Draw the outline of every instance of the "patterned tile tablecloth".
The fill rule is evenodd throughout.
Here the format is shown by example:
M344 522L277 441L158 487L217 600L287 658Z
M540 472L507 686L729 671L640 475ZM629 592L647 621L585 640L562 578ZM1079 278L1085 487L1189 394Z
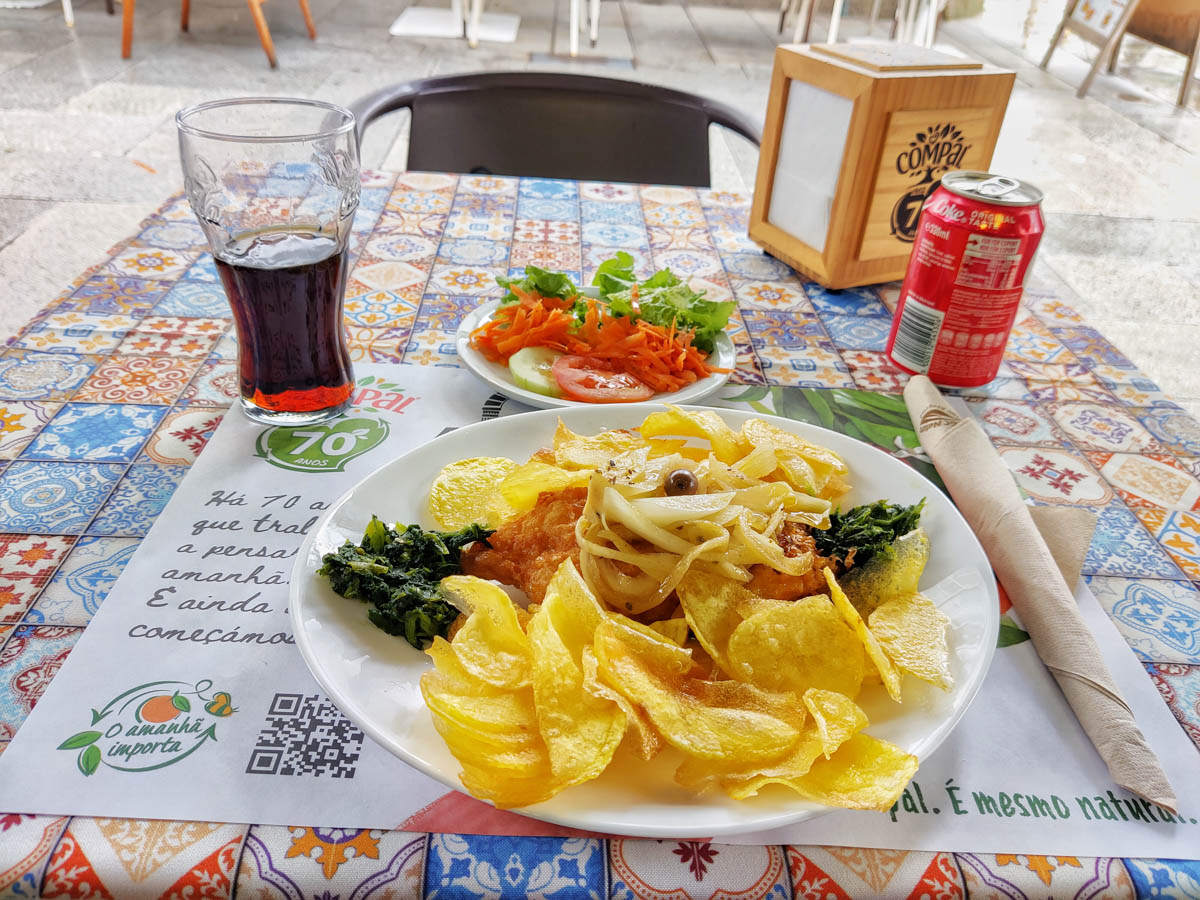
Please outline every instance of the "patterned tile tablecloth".
M177 196L47 308L0 353L0 739L1 751L19 728L236 394L230 313L204 240L185 200ZM204 896L354 898L410 897L961 897L1200 897L1200 863L997 854L977 855L788 846L744 847L698 842L476 836L13 815L0 815L0 896L97 897ZM367 173L354 229L346 314L356 360L455 366L454 333L463 314L498 291L493 278L533 262L589 279L597 263L620 249L632 254L643 274L662 266L708 281L710 293L739 301L731 329L738 352L737 382L898 392L905 379L882 355L896 286L829 292L759 252L746 236L749 197L706 190L471 176ZM1200 427L1051 290L1032 284L997 381L963 394L1033 502L1095 507L1100 523L1083 571L1185 730L1200 745L1200 470Z

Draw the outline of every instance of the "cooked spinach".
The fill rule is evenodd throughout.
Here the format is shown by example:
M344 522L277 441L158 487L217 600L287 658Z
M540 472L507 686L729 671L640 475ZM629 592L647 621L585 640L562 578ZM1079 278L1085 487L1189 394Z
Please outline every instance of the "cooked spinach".
M460 557L463 548L476 541L485 541L493 532L476 523L454 532L424 531L417 525L391 527L373 515L360 544L348 541L334 553L325 554L317 574L327 577L333 590L341 596L369 603L368 618L375 625L390 635L403 636L414 648L423 649L437 636L444 637L459 611L446 600L439 586L440 579L460 572Z
M826 530L814 530L812 534L819 554L845 560L853 550L853 565L863 565L877 553L890 554L892 542L917 527L925 500L911 506L894 505L882 500L854 507L844 512L835 509L830 515L830 527Z

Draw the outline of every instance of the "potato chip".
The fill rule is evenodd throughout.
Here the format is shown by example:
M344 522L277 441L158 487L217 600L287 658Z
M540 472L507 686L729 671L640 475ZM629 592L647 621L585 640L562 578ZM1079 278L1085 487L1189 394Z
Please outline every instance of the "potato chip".
M804 776L822 754L823 746L814 726L810 723L801 733L800 739L792 750L775 759L748 763L743 760L714 761L692 757L685 760L676 770L674 780L682 786L701 791L719 787L736 799L743 799L755 795L763 787L772 783L788 784L790 780Z
M918 768L918 759L895 745L864 734L857 734L842 745L830 759L818 759L808 773L789 784L807 799L824 804L846 808L886 811L896 802Z
M503 688L498 688L478 678L463 666L451 643L435 635L432 644L424 651L432 660L436 669L456 693L466 696L494 696L503 692ZM465 616L460 619L465 622Z
M709 454L709 449L690 445L683 439L655 438L645 441L650 448L649 459L672 456L680 456L687 460L698 462L706 460Z
M462 667L475 677L496 687L514 689L530 684L530 651L528 638L522 629L514 606L508 595L493 583L470 576L451 576L440 581L441 587L469 609L468 619L455 635L452 646Z
M435 670L424 673L420 680L420 688L427 705L446 719L463 728L492 733L536 733L537 721L533 704L534 696L526 691L496 691L492 693L463 693L455 679Z
M745 799L756 794L766 785L779 784L796 789L796 783L806 775L821 757L835 751L868 724L865 714L849 699L833 692L806 691L805 706L813 715L813 720L804 730L796 747L788 755L764 765L718 768L702 760L688 760L676 771L675 780L684 786L704 788L718 786L735 799Z
M727 650L733 676L768 690L794 692L799 696L810 688L833 691L853 697L860 689L865 663L861 641L824 594L802 598L794 602L770 605L741 622L730 637Z
M807 719L806 710L795 694L788 692L776 692L764 690L754 685L732 680L690 679L684 687L689 695L708 706L750 709L773 717L789 724L798 732L805 727Z
M562 790L562 785L550 775L548 761L543 771L534 775L517 778L507 775L498 775L484 767L464 763L460 778L465 789L475 797L492 802L497 808L504 809L526 806L549 799Z
M828 759L838 747L869 724L866 714L851 698L837 692L814 689L808 689L803 696L803 703L810 715L821 743L824 756Z
M522 741L511 744L504 743L504 735L477 733L460 727L431 709L431 713L435 728L445 741L451 752L461 764L484 767L505 777L518 778L551 774L547 751L539 735L535 733Z
M554 456L556 464L565 469L599 469L604 467L610 459L624 452L645 446L643 439L630 431L621 430L607 431L591 436L578 435L568 429L560 419L554 435Z
M587 585L572 560L566 559L559 566L547 587L547 602L553 595L553 603L549 603L551 620L566 647L570 650L576 665L579 665L583 650L592 646L594 631L607 614Z
M701 571L693 570L687 574L677 587L677 593L688 625L699 642L720 668L731 677L737 677L728 656L728 646L730 638L743 619L738 610L758 598L742 585L727 578Z
M539 610L530 620L528 633L532 654L532 679L538 728L548 750L553 774L565 784L576 784L596 777L606 768L624 735L626 718L619 704L584 690L582 668L555 627L555 621L567 618L559 587L570 580L570 573L574 568L568 559L552 580Z
M945 632L950 620L928 598L918 592L896 597L877 607L869 616L868 626L897 668L947 691L953 687L953 680L949 670L949 654Z
M795 451L810 464L820 477L823 471L826 478L829 473L841 475L849 472L848 468L840 456L831 450L814 444L789 431L780 428L761 419L754 418L746 421L742 426L741 435L744 440L752 445L772 444L778 448Z
M867 617L878 606L897 596L906 596L917 592L919 580L929 559L930 547L927 533L920 527L893 541L891 555L878 553L864 565L853 568L839 579L844 591L861 615Z
M824 568L823 571L831 592L831 598L838 611L855 632L862 644L868 657L876 668L890 697L897 702L901 702L900 678L899 673L882 649L879 643L839 585L830 568Z
M503 502L515 512L527 511L535 505L540 494L544 492L554 492L570 487L586 485L590 473L582 470L569 470L535 461L517 467L508 473L499 484L499 493Z
M682 647L686 644L688 635L688 624L686 618L671 618L650 623L650 628Z
M649 450L648 458L655 458L663 456L669 456L677 454L688 445L686 439L670 438L655 438L653 439L647 439L645 443Z
M507 475L518 468L518 464L510 459L494 457L482 457L462 460L447 465L441 470L431 486L428 501L429 513L441 529L456 530L476 522L495 527L512 515L502 502L498 503L498 486Z
M582 653L583 686L591 695L615 702L626 715L626 721L624 741L642 760L650 760L661 750L663 742L661 737L641 708L634 704L622 694L613 689L599 679L597 659L592 648L587 646Z
M703 438L710 442L713 455L722 462L729 464L741 459L746 448L737 434L714 412L669 406L667 411L651 413L638 429L645 438L656 438L664 435Z
M596 629L595 649L600 677L609 685L643 708L653 725L668 743L687 753L709 759L750 761L777 757L791 749L799 739L799 731L786 721L760 710L771 705L761 699L761 692L749 685L738 685L736 698L732 693L721 699L736 699L737 705L710 705L690 692L702 682L682 677L683 664L678 662L668 667L663 666L664 648L669 647L691 662L687 652L670 644L662 644L609 618Z

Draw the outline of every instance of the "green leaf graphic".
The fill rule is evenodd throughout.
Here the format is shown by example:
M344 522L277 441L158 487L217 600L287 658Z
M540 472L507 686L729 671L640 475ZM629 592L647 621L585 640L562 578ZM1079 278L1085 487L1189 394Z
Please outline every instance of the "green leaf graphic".
M171 699L172 705L177 709L184 712L190 712L191 706L187 698L176 692Z
M358 386L364 386L372 384L375 382L375 376L365 376L357 381Z
M85 747L97 741L103 734L98 731L84 731L74 735L63 742L57 749L64 750L77 749Z
M997 647L1002 648L1022 643L1030 639L1029 634L1014 623L1009 616L1002 616L999 628Z
M340 472L352 460L382 443L389 433L389 425L385 420L372 417L352 417L305 427L278 426L261 432L256 445L256 453L277 467L302 472Z
M101 752L97 746L91 745L86 748L80 755L77 761L77 765L83 775L89 776L95 772L99 765L101 760Z
M766 397L769 389L764 386L748 386L744 392L737 396L726 398L727 400L734 401L753 402L760 401Z

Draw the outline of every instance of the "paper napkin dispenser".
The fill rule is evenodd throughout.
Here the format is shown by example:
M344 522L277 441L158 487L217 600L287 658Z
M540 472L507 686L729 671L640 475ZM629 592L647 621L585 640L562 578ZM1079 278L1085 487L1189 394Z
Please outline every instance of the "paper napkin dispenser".
M905 272L921 205L945 172L957 169L988 169L1015 76L1012 72L916 46L897 44L828 45L789 45L777 47L749 230L750 237L771 254L824 285L837 289L901 278Z

